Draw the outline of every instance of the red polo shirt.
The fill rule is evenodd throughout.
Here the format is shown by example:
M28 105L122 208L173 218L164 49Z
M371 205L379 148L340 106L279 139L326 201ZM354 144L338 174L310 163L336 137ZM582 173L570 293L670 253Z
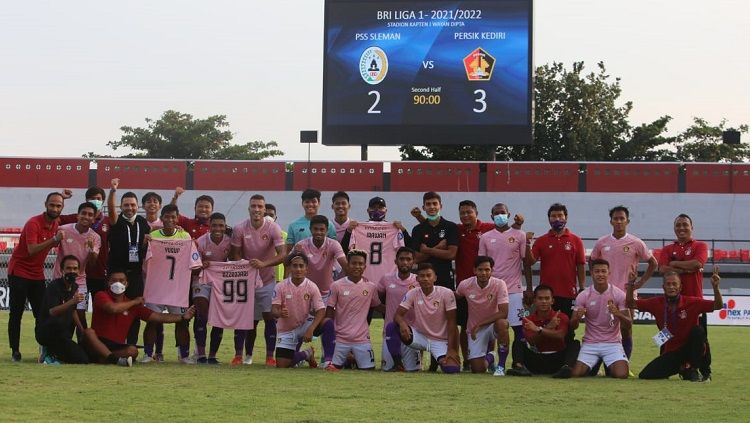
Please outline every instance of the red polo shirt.
M686 344L691 329L698 324L698 318L700 314L714 311L713 301L684 295L680 295L676 309L665 310L666 296L662 295L645 299L640 299L636 300L636 308L640 311L650 312L656 320L657 326L660 330L664 328L665 324L665 316L667 319L667 327L674 337L665 343L662 353L678 350Z
M191 238L195 240L210 231L210 222L208 219L202 223L196 218L188 218L179 214L178 219L178 225L190 234Z
M96 292L93 303L93 310L91 327L96 333L98 337L107 339L117 343L125 344L129 329L133 321L137 318L146 321L151 315L153 311L141 305L133 307L124 312L116 314L109 313L104 310L104 305L115 301L109 290ZM131 299L125 298L126 302Z
M482 234L495 229L494 223L485 223L478 220L472 230L462 224L457 225L459 236L459 240L457 254L455 259L456 267L456 281L459 282L474 276L474 262L478 254L479 240Z
M542 327L548 324L553 317L557 316L560 320L557 330L561 330L564 334L568 332L569 322L568 316L562 312L551 310L548 318L544 319L539 316L536 312L528 316L528 319L534 323L538 327ZM557 352L565 350L565 339L554 339L547 337L537 337L536 341L534 345L539 352ZM525 339L530 339L537 332L533 332L524 328Z
M540 282L553 288L554 296L572 299L576 298L577 292L577 265L585 263L585 249L581 239L566 228L559 237L551 230L546 234L541 236L535 241L531 250L534 258L541 261L540 272Z
M28 246L42 243L55 236L59 223L57 219L51 222L46 221L44 214L40 214L29 219L23 227L20 237L19 242L13 250L8 266L8 274L27 279L41 281L45 281L44 268L44 262L50 250L53 246L51 245L45 249L33 255L29 255Z
M691 240L683 244L676 241L672 244L664 246L658 259L659 266L667 265L672 261L685 261L698 260L703 267L708 258L708 247L706 243L694 240ZM691 273L681 273L680 276L682 288L681 295L703 298L703 276L702 271L698 270Z

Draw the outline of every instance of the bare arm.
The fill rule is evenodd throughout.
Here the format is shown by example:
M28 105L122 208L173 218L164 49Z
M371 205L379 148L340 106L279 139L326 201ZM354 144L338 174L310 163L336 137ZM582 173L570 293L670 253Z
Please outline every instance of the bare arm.
M63 231L59 231L51 238L47 239L47 240L37 244L27 244L27 251L30 256L35 255L51 247L57 246L64 237Z
M577 277L579 289L579 291L582 291L585 287L585 277L586 273L585 266L584 264L578 264L577 267Z
M335 319L335 310L333 307L329 306L326 308L325 317L331 319Z
M50 315L55 317L60 316L67 312L72 308L73 308L80 302L85 300L85 295L77 291L69 300L61 304L54 307L50 308L49 313Z
M111 314L118 314L128 310L133 307L145 304L143 297L135 297L137 298L128 301L118 302L110 302L103 304L102 308L106 313Z
M711 282L713 290L714 296L714 310L719 310L723 308L723 299L719 287L720 283L719 268L720 267L715 265L713 271L712 277L711 278Z
M643 275L637 283L635 289L638 289L644 286L647 281L651 278L654 272L658 268L658 263L656 259L652 255L648 261L648 266L646 270Z
M191 306L185 313L181 314L171 314L157 313L155 312L150 315L148 321L156 323L178 323L183 321L187 321L191 320L195 313L195 306Z

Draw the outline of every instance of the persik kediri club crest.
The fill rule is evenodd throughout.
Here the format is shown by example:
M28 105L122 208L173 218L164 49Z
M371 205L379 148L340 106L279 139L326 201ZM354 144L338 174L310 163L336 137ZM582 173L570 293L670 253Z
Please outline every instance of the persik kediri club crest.
M463 63L466 71L467 77L469 81L489 81L491 77L494 67L496 61L495 58L482 48L478 47L463 59Z

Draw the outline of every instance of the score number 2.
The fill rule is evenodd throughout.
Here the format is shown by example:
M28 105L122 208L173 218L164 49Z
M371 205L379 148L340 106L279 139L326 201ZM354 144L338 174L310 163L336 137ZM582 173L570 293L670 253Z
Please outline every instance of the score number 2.
M374 95L375 99L372 105L368 110L367 113L370 114L380 114L381 112L380 110L376 109L380 101L380 95L379 91L373 90L369 92L368 91L368 96L370 96Z

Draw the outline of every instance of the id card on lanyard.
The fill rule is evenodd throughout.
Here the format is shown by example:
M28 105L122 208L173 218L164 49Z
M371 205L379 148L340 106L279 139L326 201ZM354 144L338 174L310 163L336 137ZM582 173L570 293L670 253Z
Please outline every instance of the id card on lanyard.
M128 253L129 263L138 263L140 260L138 241L140 238L140 226L136 223L136 236L135 241L132 240L131 235L131 229L129 224L126 225L128 232L128 238L129 244Z
M670 332L669 327L669 305L665 300L664 321L664 328L651 338L657 347L660 347L672 339L674 335ZM679 303L679 295L675 304L674 318L674 322L676 322L677 311Z

